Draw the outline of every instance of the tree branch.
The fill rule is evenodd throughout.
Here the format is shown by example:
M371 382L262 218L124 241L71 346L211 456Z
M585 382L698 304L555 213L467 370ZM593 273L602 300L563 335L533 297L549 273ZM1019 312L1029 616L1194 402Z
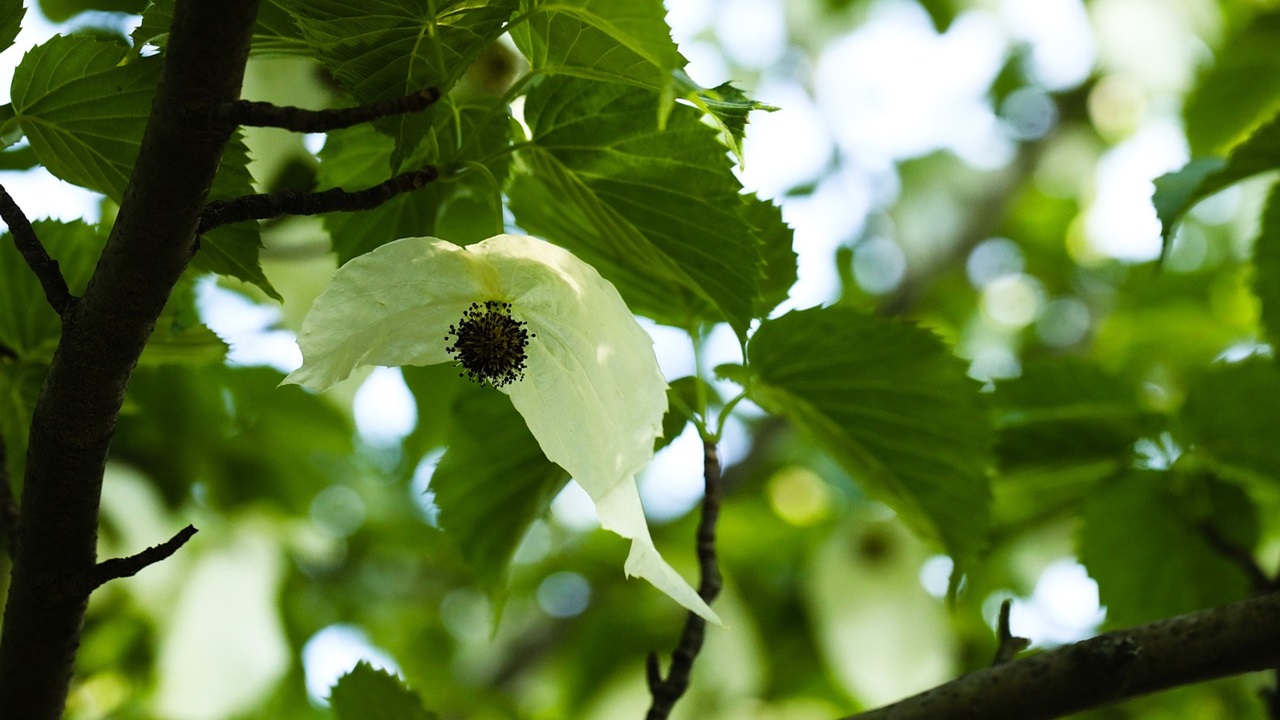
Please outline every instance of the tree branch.
M88 596L51 600L45 591L95 568L101 484L110 442L129 380L159 315L193 254L200 215L232 128L213 123L214 109L239 98L258 0L178 0L151 111L131 176L107 242L81 299L71 304L63 317L63 330L32 415L16 551L0 640L0 717L28 720L57 720L63 716Z
M0 531L4 536L7 552L11 559L14 555L17 538L18 509L13 492L7 464L7 448L3 437L0 437Z
M1091 639L977 671L894 704L843 719L858 720L1050 720L1160 690L1248 672L1273 669L1280 661L1280 594L1273 593L1127 630L1111 632Z
M302 133L317 133L340 129L394 115L420 111L432 106L440 97L440 91L433 86L401 98L353 107L321 110L309 110L288 106L280 106L267 102L239 100L221 106L216 110L215 122L239 126L275 127Z
M70 292L67 284L61 273L58 262L51 257L41 243L28 219L4 187L0 185L0 217L9 228L16 247L29 267L37 277L44 291L47 300L60 317L64 316L69 306L75 299Z
M673 655L667 678L662 677L657 654L648 654L646 667L648 684L653 700L645 720L666 720L675 704L688 688L693 664L704 642L706 620L690 611L679 641ZM709 604L717 597L723 587L716 554L716 530L721 500L721 471L716 442L704 440L704 472L705 492L701 507L701 516L696 535L700 574L699 595Z
M372 209L401 194L419 189L437 178L437 170L429 166L420 170L403 173L375 186L360 191L348 191L338 188L317 192L300 192L289 190L244 196L227 200L212 201L206 205L201 215L198 233L203 234L223 225L254 220L270 219L290 215L314 215L329 212L348 212Z
M198 532L194 526L188 525L166 542L148 548L134 555L99 562L87 572L44 589L46 593L52 601L60 601L82 597L86 597L97 588L111 580L134 576L143 569L170 557Z

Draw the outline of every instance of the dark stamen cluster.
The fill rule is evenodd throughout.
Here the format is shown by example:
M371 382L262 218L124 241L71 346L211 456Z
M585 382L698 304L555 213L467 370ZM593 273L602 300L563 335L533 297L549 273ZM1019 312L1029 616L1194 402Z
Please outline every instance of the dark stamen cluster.
M459 375L479 383L500 387L514 381L523 379L527 356L525 351L531 338L537 336L527 331L527 323L513 319L510 314L511 304L497 301L487 301L482 303L472 303L457 324L449 327L445 340L454 342L445 349L465 371Z

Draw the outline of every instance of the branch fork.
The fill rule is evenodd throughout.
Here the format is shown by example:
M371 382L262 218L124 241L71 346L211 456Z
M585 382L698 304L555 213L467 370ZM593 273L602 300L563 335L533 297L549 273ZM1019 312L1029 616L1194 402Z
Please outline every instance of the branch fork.
M66 601L87 598L94 590L112 580L133 576L147 567L160 562L172 556L196 534L197 530L194 526L188 525L163 543L150 547L134 555L99 562L86 572L46 584L42 589L47 598L52 601Z

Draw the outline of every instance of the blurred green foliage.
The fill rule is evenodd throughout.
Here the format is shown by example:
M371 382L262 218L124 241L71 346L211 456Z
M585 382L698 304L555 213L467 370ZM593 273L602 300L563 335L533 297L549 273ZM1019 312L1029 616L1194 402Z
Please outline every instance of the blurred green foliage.
M584 0L520 25L495 77L466 75L517 3L493 3L454 58L381 47L361 66L338 3L266 3L247 88L284 84L332 106L382 98L370 67L418 84L457 85L449 100L418 120L333 133L319 153L251 134L224 167L227 194L256 188L369 186L393 168L431 160L447 171L441 184L367 212L306 224L271 222L240 238L185 280L128 392L104 492L102 555L131 554L191 521L203 532L175 558L93 596L68 718L350 718L389 694L411 701L393 678L364 666L335 689L335 713L324 706L328 686L363 653L390 659L420 705L445 718L639 718L646 704L644 656L672 648L684 615L668 598L620 573L623 542L547 505L565 481L506 411L480 398L447 367L404 368L418 423L401 442L377 444L356 433L351 400L361 379L322 397L279 384L280 371L224 363L225 347L201 324L194 291L200 271L219 272L223 290L268 307L285 297L279 328L297 330L300 314L342 260L404 235L437 234L475 241L514 221L564 239L614 280L637 309L680 328L726 321L752 338L758 366L717 369L738 384L672 377L672 408L705 413L742 388L770 414L744 403L722 445L727 455L719 548L727 588L717 606L728 627L713 629L676 718L830 718L875 706L990 663L998 602L1019 599L1013 630L1042 648L1104 628L1135 624L1240 598L1256 590L1247 561L1274 574L1280 542L1280 455L1273 437L1280 391L1272 344L1280 298L1280 195L1247 178L1277 170L1277 16L1266 2L1227 0L1155 5L1146 11L1200 54L1157 57L1187 79L1171 86L1133 70L1113 36L1115 2L1084 2L1099 55L1070 87L1045 87L1026 47L1012 42L982 98L1009 140L1003 160L974 164L943 148L899 155L877 173L867 216L820 257L843 280L832 309L763 321L795 277L783 215L756 197L716 215L704 210L709 195L737 198L729 151L689 106L722 96L694 85L663 85L681 63L651 2L632 25L595 23ZM737 85L721 129L734 130L752 91L787 83L812 100L822 54L888 5L923 14L938 35L1015 3L790 0L782 60L766 68L719 54ZM7 238L0 245L0 418L10 476L20 479L28 417L59 330ZM1104 165L1136 161L1124 153L1151 126L1184 128L1188 164L1167 166L1153 207L1139 196L1151 240L1164 240L1163 260L1109 253L1092 231ZM1248 676L1178 690L1081 715L1088 718L1263 718L1256 690L1274 679ZM29 143L4 153L5 168L41 163L119 198L124 175L99 176L84 157L27 129ZM1063 628L1055 614L1049 570L1080 560L1106 613ZM62 245L100 246L105 231L81 222L36 227L76 289L93 265ZM815 175L783 190L786 218L805 233L800 208L862 160L838 149ZM686 510L652 524L659 549L692 578L694 514ZM125 48L80 37L44 51L49 64L83 55L106 77L139 72L115 66ZM143 106L100 85L87 92L94 127L146 117ZM41 0L39 9L54 21L140 11L144 3ZM650 196L626 186L635 171L711 156ZM1044 101L1052 122L1030 134L1009 108L1025 90ZM899 252L905 269L893 283L879 284L868 258L880 239ZM341 667L326 675L312 642L337 627L363 640L326 656ZM34 59L4 120L48 131L49 116L22 104ZM678 232L723 235L736 252L699 260ZM156 4L134 37L160 46L171 3ZM524 64L574 68L573 79L533 76L512 87ZM109 145L102 167L128 170L136 146ZM573 93L598 99L597 113L557 114ZM667 453L690 419L673 410L664 423ZM718 53L731 43L707 26L691 42ZM882 504L900 482L912 488L895 512ZM964 577L951 577L945 550L965 554ZM878 325L872 314L904 319L920 328ZM821 131L838 136L842 119L823 116ZM507 101L528 97L518 123ZM958 359L920 327L950 342ZM914 518L909 503L934 507Z

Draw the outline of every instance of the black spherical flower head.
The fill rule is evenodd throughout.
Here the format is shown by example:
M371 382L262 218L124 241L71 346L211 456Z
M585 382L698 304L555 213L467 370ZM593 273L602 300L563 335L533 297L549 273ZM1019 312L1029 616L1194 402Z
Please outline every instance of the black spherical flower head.
M530 340L537 336L527 331L527 323L513 319L510 314L511 304L498 301L486 301L471 304L457 324L449 327L445 341L454 340L446 350L464 370L460 375L478 383L499 387L523 378L527 359L526 350Z

